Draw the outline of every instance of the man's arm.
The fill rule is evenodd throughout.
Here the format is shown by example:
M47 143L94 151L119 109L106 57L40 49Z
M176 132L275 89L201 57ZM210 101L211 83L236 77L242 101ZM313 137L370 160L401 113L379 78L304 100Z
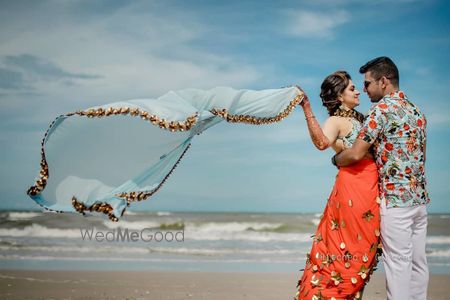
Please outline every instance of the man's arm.
M339 153L334 156L334 160L336 164L336 166L345 166L353 164L362 159L368 151L371 145L371 144L363 140L358 138L354 143L351 148L345 150Z
M384 131L384 127L387 120L386 119L384 110L387 109L387 105L383 103L381 105L379 104L372 106L367 117L364 122L356 140L350 149L346 149L333 157L332 162L337 166L346 166L354 163L362 159L368 151L370 147L374 142L380 133Z

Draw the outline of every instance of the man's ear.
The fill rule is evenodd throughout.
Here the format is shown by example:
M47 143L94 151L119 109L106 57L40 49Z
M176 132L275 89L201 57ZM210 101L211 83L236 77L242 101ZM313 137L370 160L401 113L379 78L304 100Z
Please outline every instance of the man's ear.
M382 86L379 86L383 89L385 89L388 83L387 78L384 76L382 76L380 80L380 85Z

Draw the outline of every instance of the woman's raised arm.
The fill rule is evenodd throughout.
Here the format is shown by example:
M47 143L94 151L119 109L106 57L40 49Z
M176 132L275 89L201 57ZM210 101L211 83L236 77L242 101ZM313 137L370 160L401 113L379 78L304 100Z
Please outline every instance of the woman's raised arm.
M328 118L323 127L323 129L321 128L312 111L309 100L305 94L304 100L300 104L303 109L307 124L311 139L314 145L320 150L324 150L331 146L336 140L338 136L339 132L339 128L337 122L336 123L337 118L333 117Z

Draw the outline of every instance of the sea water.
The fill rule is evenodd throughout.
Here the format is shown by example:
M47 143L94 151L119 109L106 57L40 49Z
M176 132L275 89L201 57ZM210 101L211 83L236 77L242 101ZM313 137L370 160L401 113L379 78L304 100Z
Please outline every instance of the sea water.
M116 223L98 216L84 216L77 214L16 211L2 211L0 215L0 269L74 270L157 270L239 272L297 272L304 267L306 255L310 250L312 239L315 229L320 220L320 214L276 213L136 212L127 211L122 219ZM431 273L450 274L450 214L430 215L426 250ZM377 265L382 271L382 262Z

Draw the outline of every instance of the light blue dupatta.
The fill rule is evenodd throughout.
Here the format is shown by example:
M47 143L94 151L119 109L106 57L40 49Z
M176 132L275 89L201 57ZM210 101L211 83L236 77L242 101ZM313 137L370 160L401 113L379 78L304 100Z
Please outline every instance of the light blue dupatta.
M298 88L294 87L256 91L252 90L236 90L226 87L217 87L210 90L188 89L170 92L156 99L139 99L117 102L59 116L51 124L42 141L41 154L41 169L34 185L28 189L28 195L37 203L46 209L59 212L98 212L106 214L112 221L117 221L131 203L147 199L160 189L188 149L194 136L222 121L260 125L281 121L302 101L304 93Z

